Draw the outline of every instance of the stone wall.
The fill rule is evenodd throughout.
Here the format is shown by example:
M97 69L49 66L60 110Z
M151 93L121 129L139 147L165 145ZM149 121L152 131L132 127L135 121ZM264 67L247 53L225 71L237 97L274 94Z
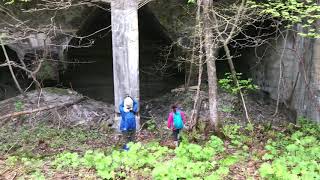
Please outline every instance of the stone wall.
M56 10L43 10L44 7L40 5L35 5L33 1L24 3L17 3L13 5L6 5L1 0L0 4L1 6L0 33L5 34L5 42L8 47L16 52L19 60L30 61L29 64L36 63L35 61L41 60L46 61L47 59L56 61L59 60L63 60L64 56L63 53L70 41L81 27L84 21L87 19L90 12L96 9L85 5L81 6L76 6L55 11ZM58 80L57 72L58 72L57 67L52 66L57 74L51 77L44 77L52 80ZM43 67L40 71L41 74L47 74L47 72L41 72L46 70ZM39 10L34 11L34 8L38 8Z
M282 37L272 42L257 49L249 49L242 53L243 57L240 59L247 62L250 67L251 74L256 83L260 86L262 90L269 93L272 99L277 100L279 94L280 102L290 111L291 115L298 117L300 116L310 118L320 123L320 83L319 79L320 63L320 40L305 38L294 33L290 33L285 41ZM279 90L278 89L280 73L282 78ZM280 63L282 63L282 66L280 70Z

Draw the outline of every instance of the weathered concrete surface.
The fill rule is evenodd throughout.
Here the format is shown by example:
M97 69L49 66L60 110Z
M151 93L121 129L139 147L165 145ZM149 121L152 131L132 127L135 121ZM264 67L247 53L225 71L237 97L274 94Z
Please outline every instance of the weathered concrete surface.
M26 61L27 65L34 63L38 63L39 60L44 61L51 61L63 60L64 56L64 52L71 39L75 37L77 32L81 27L83 22L87 19L90 12L95 10L95 7L90 7L86 5L80 6L72 6L68 8L63 8L60 10L55 11L51 10L43 10L44 6L34 4L34 1L20 4L10 5L6 5L1 0L0 5L1 18L0 19L0 33L6 35L4 39L7 46L16 52L19 59ZM44 79L58 80L58 75L46 77ZM54 72L58 71L57 67L52 67ZM37 8L41 10L34 11L33 8ZM44 68L39 71L45 71Z
M290 111L291 116L295 118L301 116L320 122L320 83L319 79L320 75L320 40L304 38L296 34L290 33L286 41L281 38L275 41L271 42L271 46L266 45L257 49L258 56L265 55L261 58L257 58L253 49L245 52L241 59L248 62L248 64L251 68L251 72L255 82L260 86L262 90L269 93L272 99L278 100L278 86L280 74L282 72L279 92L280 102L284 104L286 108ZM280 69L280 64L282 63L281 72ZM280 57L283 52L283 58ZM285 49L284 48L285 41L286 42Z
M139 39L138 16L138 0L111 0L111 15L112 37L113 63L113 74L114 94L115 114L115 118L118 122L120 118L120 112L118 107L123 100L126 94L130 96L139 102L140 93L139 82ZM140 120L139 116L136 116L136 126L138 130L140 127Z
M160 23L164 26L168 33L171 39L175 42L181 47L186 48L190 48L192 44L190 40L194 32L195 20L195 6L191 5L188 5L186 1L182 0L163 0L159 1L151 1L148 5L153 12L158 18Z
M111 3L111 15L112 37L113 59L113 66L114 88L114 93L116 112L119 112L118 108L125 95L129 95L138 100L139 100L139 42L138 19L138 0L120 0L122 1L113 0Z
M315 120L317 120L317 122L320 122L320 39L316 39L313 43L313 49L311 50L312 56L312 61L310 83L311 84L310 87L311 91L310 94L311 108L307 108L308 110L307 112L310 117L314 117Z

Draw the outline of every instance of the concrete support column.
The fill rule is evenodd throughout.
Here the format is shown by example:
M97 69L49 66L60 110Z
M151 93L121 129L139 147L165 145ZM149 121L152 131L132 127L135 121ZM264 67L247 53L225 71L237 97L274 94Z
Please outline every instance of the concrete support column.
M133 98L139 101L139 43L138 20L138 0L111 0L111 14L112 36L113 59L114 93L114 100L116 116L116 120L119 120L119 105L122 101L124 96L127 94ZM137 125L137 130L139 127L139 118L138 116Z

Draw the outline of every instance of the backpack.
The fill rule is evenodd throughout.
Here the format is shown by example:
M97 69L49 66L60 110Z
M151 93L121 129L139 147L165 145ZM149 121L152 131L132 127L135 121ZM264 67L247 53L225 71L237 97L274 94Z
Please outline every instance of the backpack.
M175 112L177 113L173 113L173 125L175 129L182 129L184 125L183 122L182 117L180 111Z

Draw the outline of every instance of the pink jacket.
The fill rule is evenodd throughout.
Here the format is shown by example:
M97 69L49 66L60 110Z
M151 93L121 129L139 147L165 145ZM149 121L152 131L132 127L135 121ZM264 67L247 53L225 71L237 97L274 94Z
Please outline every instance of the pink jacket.
M173 112L170 112L169 114L167 127L170 129L174 130L175 128L173 126ZM186 119L185 115L183 111L179 111L183 120L183 123L186 124Z

